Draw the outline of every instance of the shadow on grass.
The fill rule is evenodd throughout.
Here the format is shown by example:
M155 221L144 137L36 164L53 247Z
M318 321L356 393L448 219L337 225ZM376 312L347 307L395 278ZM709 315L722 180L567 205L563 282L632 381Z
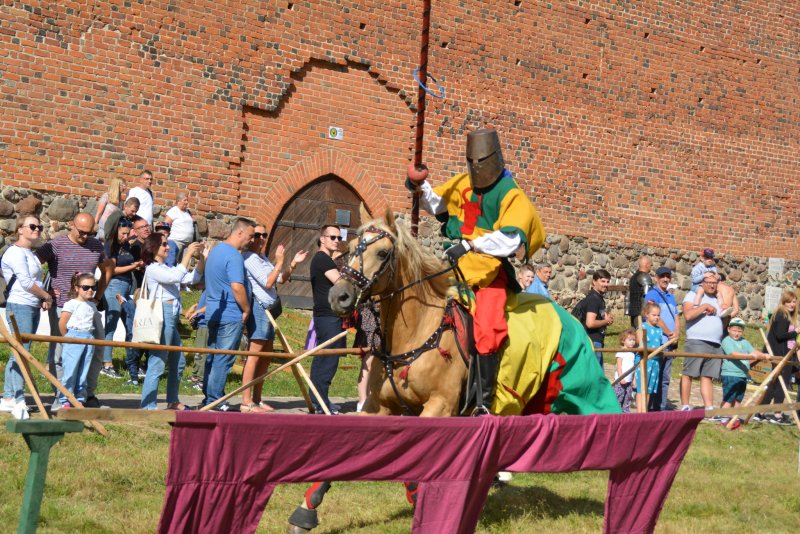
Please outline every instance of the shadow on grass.
M538 519L555 519L570 515L579 515L604 516L604 502L593 499L578 497L565 497L540 486L529 486L523 487L508 485L499 487L491 491L484 506L481 521L486 526L510 522L519 517L526 516L531 516Z
M375 527L374 532L381 532L381 526L396 520L407 520L410 527L414 514L413 510L410 506L402 510L396 512L387 517L383 517L372 520L366 520L354 521L344 528L339 528L328 530L329 534L348 534L356 529L370 529L370 527Z

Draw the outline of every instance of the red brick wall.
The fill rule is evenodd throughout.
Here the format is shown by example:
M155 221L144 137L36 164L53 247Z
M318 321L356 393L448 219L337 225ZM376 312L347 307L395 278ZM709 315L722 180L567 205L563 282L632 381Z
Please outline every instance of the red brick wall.
M800 259L797 251L800 64L798 25L800 6L795 0L748 2L568 2L434 0L430 70L447 88L446 100L429 99L425 156L436 182L461 169L465 130L488 123L501 131L508 166L534 198L548 231L628 244L639 243L697 250L708 244L724 252ZM417 65L421 1L142 2L129 0L102 3L76 2L0 2L0 175L3 185L96 196L111 176L133 177L144 167L156 172L156 196L168 205L179 189L195 192L194 209L250 215L269 223L294 190L331 171L352 185L374 211L388 204L404 212L409 205L401 180L413 139L415 87L409 72ZM340 141L326 139L327 126L343 126L346 136Z

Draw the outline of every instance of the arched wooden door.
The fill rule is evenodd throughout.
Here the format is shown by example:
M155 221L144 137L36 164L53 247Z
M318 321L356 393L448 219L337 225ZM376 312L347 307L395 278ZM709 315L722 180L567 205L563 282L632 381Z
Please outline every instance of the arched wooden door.
M298 250L308 250L310 254L308 259L296 269L291 281L278 286L278 290L284 304L292 307L310 309L313 305L309 273L310 260L319 248L317 243L320 228L326 224L334 224L340 227L346 238L340 246L346 251L346 242L353 238L356 230L360 225L359 205L362 201L356 192L335 175L329 174L322 177L303 188L285 205L274 226L268 241L268 258L274 261L274 252L278 245L283 244L286 248L286 260L287 264Z

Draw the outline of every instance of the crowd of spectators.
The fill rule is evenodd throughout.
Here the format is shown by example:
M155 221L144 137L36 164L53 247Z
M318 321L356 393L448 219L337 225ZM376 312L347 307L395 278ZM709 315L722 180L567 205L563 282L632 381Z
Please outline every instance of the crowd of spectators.
M310 255L302 250L291 254L279 244L272 259L266 257L267 228L245 218L236 219L227 238L212 249L200 239L189 207L190 197L181 191L163 219L154 223L153 173L144 170L130 191L122 180L111 180L108 192L101 195L95 214L79 212L69 224L68 233L41 244L43 226L35 214L18 218L14 243L3 253L1 266L6 285L6 307L15 317L21 333L36 333L43 311L54 334L112 340L121 321L130 342L136 307L134 293L144 285L161 303L163 314L161 345L181 345L178 327L182 313L181 289L192 286L203 290L198 303L185 312L197 332L196 345L226 350L238 349L245 333L252 352L272 351L275 332L266 312L277 318L282 309L276 286L289 280L295 268ZM717 269L714 251L706 248L692 271L692 288L679 306L671 289L672 269L661 265L652 276L653 261L643 255L629 281L626 308L633 329L623 334L620 342L629 349L645 343L650 348L662 347L663 353L648 366L648 391L639 392L633 375L617 387L618 398L627 410L632 394L645 399L650 411L692 408L689 401L693 380L698 379L704 409L715 407L712 381L723 378L723 405L730 406L740 401L744 364L739 360L712 359L702 355L749 355L753 361L767 357L742 339L743 328L735 292ZM101 406L96 394L99 375L126 380L128 386L142 387L141 408L155 410L159 380L167 371L167 408L186 409L177 395L186 360L182 352L126 350L123 369L115 369L111 346L90 350L79 344L69 348L67 370L64 365L65 344L51 343L48 348L48 364L52 373L71 388L85 407ZM322 226L317 251L311 259L310 276L314 306L311 330L318 344L333 337L345 327L327 303L327 292L340 275L335 259L343 235L337 225ZM590 292L572 310L596 348L604 347L607 328L614 324L614 317L606 308L605 299L612 275L601 268L593 273ZM189 379L204 395L203 406L221 399L235 356L227 354L196 355ZM786 291L769 322L767 340L773 354L782 356L794 348L799 325L796 293ZM543 262L535 266L525 264L518 270L517 281L524 292L551 299L548 286L554 268ZM330 413L340 410L327 395L338 366L338 357L314 358L310 377ZM0 411L25 409L24 382L14 357L6 365L4 391ZM699 354L697 358L684 358L680 384L680 406L670 405L668 397L673 357L683 327L685 331L684 351ZM243 392L241 412L270 413L259 386ZM244 383L264 373L270 360L251 356L244 364ZM637 358L624 350L617 355L616 376L622 376ZM785 394L776 382L768 390L764 403L783 403ZM753 418L786 425L788 418L778 414ZM57 395L52 410L70 407L64 396ZM783 373L784 383L791 384L793 368L787 365ZM223 402L214 408L226 412L230 407ZM597 361L603 366L603 354L597 351ZM324 411L313 399L315 412ZM47 280L43 280L43 265L47 266ZM361 404L366 393L358 390Z

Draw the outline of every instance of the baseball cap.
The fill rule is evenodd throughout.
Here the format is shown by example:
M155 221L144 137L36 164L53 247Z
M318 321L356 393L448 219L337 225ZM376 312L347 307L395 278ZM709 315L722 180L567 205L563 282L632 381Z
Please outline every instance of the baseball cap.
M734 326L738 326L743 328L747 325L746 324L744 320L738 317L734 317L736 318L731 319L728 326L730 327Z
M161 229L163 229L170 230L171 228L170 224L162 221L155 224L155 230L157 231Z
M714 255L714 250L710 248L704 248L702 252L702 255L704 258L713 259L715 254Z
M656 271L656 277L660 277L664 275L672 275L672 273L671 269L665 266L661 266L663 267L659 267Z

